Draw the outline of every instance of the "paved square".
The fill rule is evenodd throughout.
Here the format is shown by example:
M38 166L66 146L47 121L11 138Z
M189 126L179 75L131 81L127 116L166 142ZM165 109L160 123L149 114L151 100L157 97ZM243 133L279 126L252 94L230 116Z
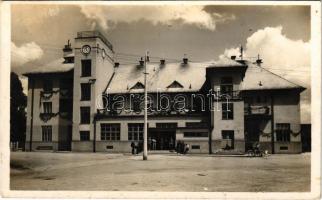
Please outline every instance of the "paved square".
M148 161L142 161L142 156L136 156L119 154L87 153L59 153L13 152L11 155L11 176L10 185L12 190L92 190L115 191L193 191L197 192L202 191L223 192L221 191L234 192L282 192L295 191L299 192L310 191L310 154L282 155L272 155L266 158L228 157L216 157L208 155L181 155L173 154L159 155L153 154L149 155Z

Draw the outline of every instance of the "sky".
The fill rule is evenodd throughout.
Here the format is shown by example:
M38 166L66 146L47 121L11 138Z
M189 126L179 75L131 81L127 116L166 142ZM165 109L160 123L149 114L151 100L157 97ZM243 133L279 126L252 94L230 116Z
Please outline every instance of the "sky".
M12 70L20 75L28 71L34 67L43 66L47 63L61 58L63 45L70 39L73 47L74 39L78 31L91 30L100 30L113 45L119 62L134 62L148 50L151 56L170 58L181 60L185 54L191 61L204 61L217 60L225 56L239 55L239 48L242 44L244 51L244 56L250 60L259 55L263 60L263 66L271 71L307 88L301 95L301 123L310 123L310 6L266 6L188 5L162 5L154 6L142 5L138 6L74 5L35 5L12 5L11 29L12 37L11 51L12 59L11 64ZM20 76L25 90L27 89L27 79ZM127 56L123 54L133 54L138 56Z

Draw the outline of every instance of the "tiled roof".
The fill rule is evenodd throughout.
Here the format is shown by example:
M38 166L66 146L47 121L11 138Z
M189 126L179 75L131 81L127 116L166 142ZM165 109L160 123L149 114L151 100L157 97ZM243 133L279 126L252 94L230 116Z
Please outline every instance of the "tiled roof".
M185 65L181 63L166 63L163 66L158 63L147 63L147 78L148 82L147 86L148 92L192 92L199 91L206 79L206 71L205 69L209 63L199 63L189 62ZM135 65L120 65L116 70L116 72L113 78L108 87L109 88L108 93L131 93L142 92L144 89L130 89L139 82L144 83L144 67ZM175 81L183 87L167 87Z
M224 58L216 61L204 62L189 62L185 65L179 62L175 63L165 63L165 65L160 65L160 63L147 63L148 81L148 92L195 92L200 90L206 79L206 68L243 67L244 65L228 58ZM245 63L248 67L245 73L245 76L241 84L241 90L255 90L278 89L306 89L275 74L264 68L248 62ZM144 67L136 65L120 65L117 69L112 79L109 83L108 88L109 88L108 92L112 94L115 93L141 93L145 89L134 87L137 83L144 83ZM43 66L34 67L33 69L25 74L27 76L31 74L54 73L68 72L74 68L74 63L64 63L64 59L62 58L53 61ZM183 87L168 87L174 83L178 83Z
M305 88L285 79L282 77L278 75L271 72L263 67L260 67L256 65L251 63L247 63L248 67L245 76L241 85L241 90L256 90L277 89L305 89Z
M62 58L55 60L45 65L41 66L33 67L32 70L31 70L24 74L26 75L35 74L50 73L54 73L67 72L73 69L74 67L74 63L64 63L64 59Z
M148 92L195 92L200 90L206 80L206 68L223 67L241 67L246 66L230 59L225 58L217 61L203 62L189 62L185 65L179 62L175 63L167 63L163 66L158 63L147 63L148 81ZM144 91L144 89L130 89L139 82L144 83L144 66L140 67L136 65L120 65L115 74L108 87L109 88L108 92L111 94L116 93L140 93ZM168 87L175 81L183 87Z

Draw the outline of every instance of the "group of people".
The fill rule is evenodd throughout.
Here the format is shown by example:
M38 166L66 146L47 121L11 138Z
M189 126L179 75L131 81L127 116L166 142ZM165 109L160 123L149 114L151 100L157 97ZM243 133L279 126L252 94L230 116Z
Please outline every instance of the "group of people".
M131 149L132 155L137 154L138 154L143 151L143 145L142 141L138 141L140 142L131 142Z
M186 144L182 141L177 141L177 143L175 147L175 151L178 153L183 154L187 154L190 148L189 144ZM142 141L136 142L132 141L134 142L131 142L131 149L132 155L138 154L143 151L143 143ZM170 149L170 152L173 148L171 147L174 145L169 145ZM155 150L155 146L153 149L153 141L152 143L152 149ZM151 150L151 147L148 149Z
M190 148L189 144L186 144L182 141L177 141L176 147L175 149L177 153L183 154L187 154Z

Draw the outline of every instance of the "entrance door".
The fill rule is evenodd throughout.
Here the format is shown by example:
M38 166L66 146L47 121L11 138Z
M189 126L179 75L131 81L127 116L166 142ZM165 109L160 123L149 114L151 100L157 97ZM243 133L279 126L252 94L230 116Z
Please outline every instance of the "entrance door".
M149 149L152 150L170 150L174 149L175 141L175 131L151 131L149 134L148 143Z
M59 151L71 151L71 147L72 133L72 125L69 125L65 127L60 127L59 130L59 138L58 147Z
M245 120L245 150L248 151L250 149L252 149L253 145L255 142L259 142L260 126L259 128L260 122L260 120L252 119L249 119Z

